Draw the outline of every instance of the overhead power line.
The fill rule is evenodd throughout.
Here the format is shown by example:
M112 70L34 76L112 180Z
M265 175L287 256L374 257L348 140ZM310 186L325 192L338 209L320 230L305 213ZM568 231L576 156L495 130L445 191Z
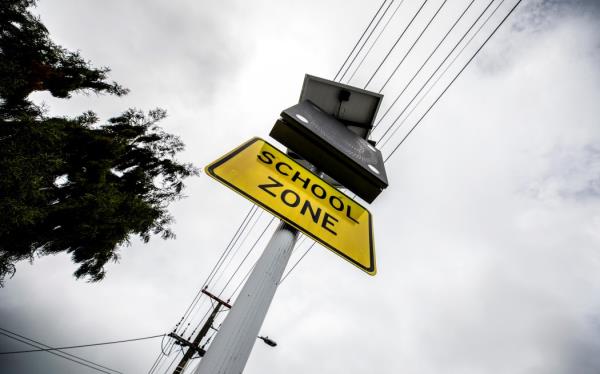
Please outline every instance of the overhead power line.
M378 139L377 143L381 142L382 140L387 134L412 103L435 75L457 48L479 21L481 18L487 11L494 1L495 0L491 0L484 9L457 42L454 46L448 53L442 61L436 68L426 81L420 88L401 112L388 127L384 132L384 134ZM390 106L384 115L387 114L392 107ZM473 35L477 35L477 33L482 29L478 29ZM398 97L394 102L394 105L397 101Z
M236 232L223 252L221 256L211 271L206 281L196 295L186 310L178 325L183 327L196 306L201 296L201 289L210 284L218 272L228 256L231 250L235 245L236 241L242 236L247 227L253 213L253 209L259 209L254 205L253 205L238 228ZM362 40L377 18L387 1L388 0L384 0L380 5L377 11L374 15L342 65L340 67L334 78L335 81L356 50ZM154 372L158 366L163 356L161 352L153 364L148 373L150 374ZM237 292L239 287L235 287ZM236 273L239 269L239 266L236 270Z
M501 0L500 2L479 26L469 39L455 55L452 60L448 63L444 69L426 91L412 107L408 112L402 121L400 121L387 138L383 140L384 136L391 130L393 126L402 116L427 85L431 79L435 76L437 72L460 44L468 32L460 39L442 62L430 76L426 82L420 88L401 112L394 120L377 142L378 145L381 142L380 148L383 149L407 120L408 120L414 111L418 108L421 103L429 94L442 78L455 63L458 58L462 55L465 50L484 27L496 13L506 0ZM487 6L489 7L495 1L493 0ZM488 8L486 8L481 15L485 14ZM475 26L476 22L471 26Z
M381 87L377 93L381 93L382 91L392 78L410 53L423 35L437 16L448 0L444 0L429 21L415 40L395 68Z
M229 298L229 299L233 299L237 292L245 282L256 265L257 261L258 262L258 258L254 263L248 270L244 276L240 280L234 290L231 294ZM294 251L300 247L304 242L307 238L307 236L301 233L300 232L301 239L299 239L295 246Z
M358 51L356 53L351 61L347 66L345 71L340 78L340 82L342 81L356 60L356 59L360 54L368 41L371 37L373 33L377 28L384 17L389 10L394 1L395 0L391 0L379 19L378 20L375 25L371 30L369 34L365 39L362 44Z
M386 162L407 138L444 94L470 63L506 20L513 12L522 0L518 0L516 4L511 9L486 39L453 79L427 110L404 137L401 141L383 161ZM280 284L284 281L306 256L316 243L314 241L281 279ZM500 3L474 34L459 53L457 57L479 32L483 26L499 8L505 0L502 0ZM457 44L458 45L470 31L481 17L487 10L494 0L492 0L460 40ZM448 34L464 14L473 2L471 2L440 43L441 44ZM456 58L447 66L450 67L455 62ZM433 54L439 45L439 43L432 53ZM456 45L450 53L456 48ZM428 59L432 56L430 55Z
M225 290L237 273L252 251L253 251L257 244L264 235L267 230L275 220L275 217L272 217L271 219L259 236L255 241L241 261L228 280L224 286L219 294L219 297L223 294Z
M257 208L255 212L259 211L258 215L249 228L245 233L244 238L239 243L236 248L232 253L228 260L226 265L222 269L218 277L216 277L213 283L213 286L216 287L216 286L230 267L233 261L236 256L241 250L245 242L256 226L261 217L264 212L264 210ZM254 218L253 216L249 222Z
M223 251L217 262L200 288L192 301L184 313L176 327L176 329L185 327L187 322L196 309L199 309L199 301L201 297L201 290L210 284L221 270L221 268L224 263L239 239L245 232L258 206L253 204L250 210L246 215L239 226L228 244ZM349 60L375 20L383 8L387 0L384 0L356 43L344 62L340 67L334 79L335 80L342 71L344 67ZM164 349L161 343L161 350L148 372L148 374L156 373L162 365L164 359L167 355L164 354ZM167 349L169 354L171 353L170 349L174 346L174 342L170 341L167 345ZM242 264L240 264L228 281L226 285L232 280ZM249 254L248 252L242 261L243 263ZM241 285L240 283L235 289L234 294ZM171 366L175 359L168 365Z
M60 350L79 348L107 345L108 345L145 340L166 336L166 334L160 334L156 335L138 338L129 339L114 341L105 342L88 344L69 346L58 347L54 348L42 348L30 350L10 351L4 352L0 352L0 355L13 354L27 353L36 352L44 352Z
M179 357L180 354L184 354L182 352L182 350L181 348L173 358L172 360L164 372L166 373L170 373L170 370L171 368Z
M148 374L153 373L156 369L156 368L163 357L167 356L167 355L164 350L162 342L161 343L161 351L156 358L148 372Z
M83 358L63 351L47 351L48 353L65 359L78 364L106 374L124 374L121 372ZM5 329L0 328L0 334L30 346L37 348L53 348L35 340Z
M437 77L434 81L406 115L403 120L398 123L398 124L386 139L381 144L380 148L383 149L389 142L397 132L424 100L438 83L446 74L460 56L482 29L488 22L502 5L506 0L501 0L494 10L492 11L478 28L477 30L462 47L452 60ZM402 114L411 104L425 86L422 86L418 93L411 100L400 115L396 118L392 124L396 123ZM378 144L382 139L380 137ZM388 127L387 131L391 130Z
M257 262L258 262L258 258L254 263L248 270L242 279L240 279L240 281L236 287L231 294L230 299L234 299L233 298L237 292L247 279L252 271L255 267Z
M243 245L250 234L254 229L259 219L263 212L262 209L255 220L252 220L258 208L256 205L252 205L254 210L250 210L234 235L228 246L229 252L219 259L220 265L211 275L212 279L210 282L218 282L222 277L224 269L220 268L227 262L224 268L228 268L234 258L227 259L230 255L235 256ZM220 297L228 286L265 233L275 219L273 216L260 235L258 236L237 267L229 277L219 294ZM153 364L148 373L160 372L163 361L167 355L161 352ZM196 331L209 314L210 310L207 310L199 321L197 325L189 336L189 340L195 335ZM238 246L234 255L231 254L234 247ZM236 244L242 236L244 236L239 245ZM176 360L174 358L169 366ZM192 312L187 315L191 316ZM205 285L209 284L207 281Z
M301 256L280 280L279 284L282 284L283 282L298 265L302 260L309 252L314 246L317 243L313 241L311 244Z
M429 0L425 0L421 5L417 11L413 16L410 21L398 37L381 62L369 79L363 88L366 89L382 66L386 61L400 41L406 32L410 27L421 11L427 2Z
M377 19L380 13L385 5L386 1L383 1L380 6L351 51L335 76L334 80L336 80L343 70L345 65L347 67L340 80L347 74L361 52L368 42L381 21L385 16L386 13L390 8L392 4L390 2L384 12L378 20ZM236 246L237 241L241 238L252 220L252 216L256 213L252 209L259 209L253 205L251 209L246 215L246 216L221 256L213 268L204 285L205 286L214 280L216 275L220 271L220 267L225 263L226 259L230 254L232 249ZM410 27L427 2L429 0L425 0L420 7L416 14L412 18L383 60L379 65L365 86L365 89L369 84L390 55L399 42L400 40ZM263 236L262 235L257 239L252 247L251 247L225 285L222 291L223 293L224 291L240 269L242 265L258 241ZM297 266L300 262L314 246L317 243L313 242L301 256L299 259L281 279L280 283L284 281ZM374 45L382 34L385 28L390 21L394 14L390 18L384 26L377 37L356 68L350 78L351 79L362 64L366 57L370 52ZM408 51L407 54L411 51L414 46L426 30L441 9L446 0L444 2L440 7ZM184 315L181 321L185 322L191 314L197 303L197 299L201 296L197 296ZM373 24L377 20L376 24L363 42L359 50L357 51L363 39ZM393 73L387 79L382 88L383 89L390 80L393 74L398 70L399 66L397 66ZM242 278L242 282L235 289L231 297L233 297L241 285L248 274ZM159 356L159 358L151 370L151 372L160 366L158 362L160 358L166 356ZM449 34L460 19L460 17L448 32ZM242 246L249 233L245 235L245 236L240 247ZM461 16L462 17L466 11L471 5L474 2L471 2L465 11ZM255 221L250 231L254 228L256 221ZM348 63L352 57L352 61L348 64ZM267 228L270 227L268 223ZM403 3L401 2L398 7ZM447 35L441 41L445 39ZM391 153L386 160L387 161ZM399 65L403 62L401 61Z
M176 326L176 330L181 326L185 326L185 324L189 319L195 308L199 307L199 302L202 294L202 290L210 283L223 264L233 248L248 225L253 215L259 207L255 206L253 203L227 245L222 252L220 256L207 277L197 292L192 301L188 306L180 320ZM163 353L165 352L161 344L161 350L147 373L151 374L155 373L162 364L162 360L167 356ZM167 344L167 350L171 353L170 349L174 346L174 341L170 340Z
M353 72L346 83L349 84L350 82L354 77L357 72L364 62L367 57L370 53L384 32L387 28L391 21L394 17L404 2L404 0L401 0L400 2L390 17L380 31L378 35L367 51L363 56L361 60L354 70Z
M379 69L396 46L399 41L406 32L427 1L425 1L418 10L409 23L404 29L381 63L371 77L365 86L365 89ZM447 0L445 0L432 17L395 69L381 89L383 89L388 82L423 34L445 4ZM473 4L474 0L472 0L435 48L425 62L419 69L415 75L419 73L422 68L431 57L454 28L470 7ZM316 243L313 241L309 247L305 251L283 276L280 281L280 285L286 279L312 249ZM401 2L383 28L371 47L367 52L367 55L369 53L393 17L396 12L402 4ZM365 55L350 78L352 78L366 57ZM400 97L398 97L390 107L389 107L384 115L385 116ZM375 124L374 129L378 125L381 119ZM407 86L411 83L409 82Z
M249 225L257 211L259 210L258 206L254 205L249 213L246 217L247 219L245 223L241 226L241 230L238 229L238 233L237 237L232 238L228 245L229 249L228 248L229 253L226 254L221 263L216 269L212 275L208 280L205 285L209 286L214 279L221 266L225 263L225 261L229 254L237 244L239 240L242 236L244 232ZM247 238L247 235L244 237ZM261 212L262 214L262 209Z
M397 150L414 130L422 121L429 112L452 85L461 74L486 44L512 13L521 2L523 0L518 0L508 13L496 27L492 32L466 63L452 80L435 100L409 131L396 146L389 155L385 158L384 162L386 162Z
M257 209L256 205L252 204L251 207L238 227L227 245L221 254L214 266L192 301L185 311L183 316L180 321L182 324L187 318L192 310L197 304L199 299L202 294L201 291L212 279L220 266L224 260L228 252L231 248L235 238L239 236L241 231L246 227L248 219L253 212Z
M374 130L378 126L390 111L395 105L402 95L418 75L422 70L423 68L439 48L464 16L468 10L473 4L475 0L471 0L471 1L464 10L459 17L450 28L422 64L413 75L409 81L404 87L402 91L398 94L390 106L386 110L382 116L378 119L373 128Z
M232 249L234 248L248 226L252 219L258 209L256 205L252 204L251 207L238 227L209 274L192 301L186 310L179 323L180 325L184 325L187 321L198 303L202 294L201 291L211 283L216 275L218 273L230 254Z
M387 0L384 0L381 4L374 16L372 18L360 37L346 58L346 59L340 67L333 80L335 81L345 65L348 61L356 49L362 39L383 7Z

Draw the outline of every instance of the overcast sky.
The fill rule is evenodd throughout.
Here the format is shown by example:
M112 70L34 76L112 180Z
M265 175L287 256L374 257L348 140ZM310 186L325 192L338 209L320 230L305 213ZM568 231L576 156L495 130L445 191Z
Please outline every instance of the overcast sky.
M317 373L496 374L590 374L600 372L600 100L600 7L597 1L525 0L386 165L390 186L369 208L374 216L378 275L372 278L317 245L278 290L261 331L279 343L275 349L258 342L248 362L245 373ZM253 136L267 137L281 110L297 102L305 72L331 80L380 3L363 1L144 1L40 0L36 10L58 44L81 53L95 65L112 67L111 78L132 90L123 98L80 94L69 100L57 100L38 93L33 99L46 102L50 114L75 115L92 108L105 120L133 106L141 109L164 108L170 115L162 124L167 131L180 135L188 148L179 158L201 167ZM152 240L147 246L136 240L121 250L121 263L108 265L107 279L97 284L73 279L75 267L66 253L19 264L14 278L0 292L0 326L53 346L65 346L167 333L183 314L251 204L204 174L188 181L187 198L172 205L177 240ZM74 350L70 352L126 373L146 373L160 350L160 340ZM385 110L469 1L450 0L383 93ZM8 373L85 373L94 371L45 353L0 356L0 371ZM350 83L363 86L421 2L406 0ZM377 91L442 1L430 0L369 88ZM211 289L218 292L248 246L271 218L265 212L223 277ZM427 107L422 105L382 150L385 156ZM486 36L516 1L506 0L481 33ZM476 0L459 29L464 31L488 2ZM455 73L484 39L477 37L449 73ZM28 348L24 345L0 336L0 352ZM420 79L404 95L408 100L425 79ZM431 72L443 57L442 53L425 70ZM445 52L458 40L460 33L450 37ZM291 261L295 261L310 242L304 242ZM447 77L431 93L439 93ZM208 306L197 309L197 320Z

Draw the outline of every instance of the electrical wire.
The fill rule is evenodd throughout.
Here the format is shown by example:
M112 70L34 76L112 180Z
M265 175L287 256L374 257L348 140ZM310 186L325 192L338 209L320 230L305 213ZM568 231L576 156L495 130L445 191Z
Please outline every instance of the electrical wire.
M216 330L211 330L210 334L207 338L203 345L201 347L203 350L213 338L216 334Z
M382 140L392 128L402 115L406 111L410 105L422 91L435 75L452 54L481 18L484 15L495 0L491 0L488 4L454 46L437 67L433 73L429 77L405 107L402 111L387 128L384 133L377 142L378 145ZM474 36L477 32L473 34ZM387 109L389 110L391 107Z
M211 271L207 279L190 304L184 313L184 315L176 326L183 326L196 306L201 295L201 290L212 282L212 281L232 249L236 242L245 230L250 220L248 218L252 213L253 209L257 209L256 205L253 205L238 228L236 232L223 252L221 256ZM387 0L384 0L356 43L337 73L334 79L335 80L342 71L344 67L356 49L383 8ZM148 373L150 374L155 371L162 356L159 352L159 356L151 368Z
M410 21L396 40L388 52L374 72L369 79L363 88L366 89L372 80L385 62L397 45L406 32L410 27L421 11L427 2L429 0L424 0L424 1L417 11L413 16Z
M383 27L380 31L378 35L365 54L351 75L346 83L349 84L350 82L354 77L357 72L364 62L366 58L370 53L379 39L387 28L391 21L394 17L404 2L404 0L401 0L397 7L396 7L394 11Z
M193 310L198 304L203 289L209 286L211 282L213 282L215 276L219 271L231 253L231 250L234 248L248 226L258 209L256 205L252 204L251 208L247 213L223 252L199 291L197 293L192 304L188 308L180 321L182 324L186 322L191 315Z
M155 361L149 371L149 373L153 373L157 371L159 367L163 365L163 360L166 357L170 356L172 352L175 345L175 341L174 340L170 340L167 344L167 349L166 347L167 352L165 353L161 342L161 351L157 357Z
M222 295L225 290L237 273L252 251L253 251L257 244L264 235L267 230L275 220L275 217L272 217L271 219L259 236L255 241L246 254L242 260L228 280L223 288L219 294L219 298Z
M250 210L246 214L244 218L238 227L236 231L222 253L204 282L195 296L191 304L189 305L180 321L180 323L185 320L193 308L194 308L202 294L202 289L207 286L212 279L214 274L219 268L222 261L228 252L231 248L235 238L239 236L241 229L246 227L247 221L250 215L257 209L256 205L252 204Z
M254 263L248 270L244 276L240 281L232 293L230 297L230 299L233 299L239 289L245 282L254 268L255 268L257 261L258 263L258 258Z
M153 373L162 362L162 359L167 356L170 356L175 345L175 340L169 340L166 345L167 346L165 349L164 343L164 339L165 338L161 339L161 351L158 355L154 362L149 371L149 373Z
M356 59L360 54L368 41L371 37L373 33L377 28L384 17L389 10L391 6L394 2L396 0L391 0L390 2L375 25L371 30L369 34L365 39L362 45L354 56L352 60L347 66L346 70L342 75L340 78L340 83L344 78L346 74L347 74L351 67L354 63Z
M229 254L231 251L236 245L239 240L239 239L243 234L247 227L258 210L258 206L257 206L253 204L253 210L251 214L239 233L239 234L234 240L230 241L231 245L230 244ZM210 279L206 284L206 286L209 286L216 274L220 269L220 267L218 267L216 271L215 271ZM227 254L221 263L221 267L225 260L225 258L230 255L228 254ZM261 213L262 215L262 211L261 209Z
M501 0L501 1L492 12L481 25L480 25L478 29L463 46L460 50L442 72L429 87L423 95L419 99L400 123L396 127L391 133L386 140L382 142L381 149L385 147L397 132L419 106L423 100L427 97L432 90L445 75L455 62L462 54L464 51L496 12L504 2L506 0ZM408 104L412 103L412 101Z
M296 245L294 249L295 251L298 248L307 240L308 236L301 233L300 236L301 236Z
M208 308L201 319L197 327L194 331L190 336L188 340L190 340L191 341L196 329L203 324L201 323L204 322L208 316L212 309L214 309L214 302L211 300L210 299L211 304L211 308Z
M175 355L173 358L173 359L165 370L164 373L169 373L171 368L175 362L179 357L180 353L182 356L182 348L180 348L180 349Z
M267 225L257 239L256 239L251 247L235 270L229 278L225 285L222 289L218 295L218 297L221 297L227 287L233 279L243 264L249 256L256 246L257 244L264 235L266 231L275 220L273 216ZM200 320L200 321L190 336L190 340L194 334L197 329L201 326L203 321L205 320L209 313L210 309L205 312L205 314ZM255 225L258 220L258 218L254 223L248 234L253 230Z
M214 279L217 272L219 272L220 268L231 251L247 227L252 218L248 219L251 211L257 207L253 205L250 212L246 216L237 231L232 238L229 245L226 248L207 279L204 286L208 285ZM414 15L409 23L388 52L386 56L375 71L365 86L365 88L369 85L372 80L403 36L414 21L428 0L425 0L415 15ZM386 2L385 0L381 5L376 13L348 56L340 68L334 79L335 81L338 76L343 70L344 67L362 40L382 9ZM346 75L358 56L381 21L391 6L391 3L390 3L371 31L350 63L347 67L345 72L340 79L341 80ZM388 78L380 90L384 88L398 69L400 65L413 48L420 38L437 15L446 2L446 0L444 2L436 12L425 28L417 38L417 39L405 55L394 71ZM226 284L221 292L225 290L239 270L244 262L247 258L274 219L274 217L247 253ZM299 259L281 279L280 284L286 279L313 247L317 243L312 242L308 249L303 253ZM387 26L394 15L393 13L392 15L371 46L349 79L353 79L352 78L367 56ZM196 297L193 302L187 310L182 319L185 323L185 320L195 306L199 297ZM254 264L246 275L234 290L233 294L235 294L245 279L254 267ZM258 219L254 223L242 242L238 248L239 249L254 227ZM396 12L402 3L402 1L400 4L394 13ZM458 21L453 25L453 28Z
M49 351L69 349L88 347L106 345L137 341L146 340L166 336L166 334L159 334L161 335L156 335L138 338L114 341L105 342L80 345L71 346L67 346L52 348L44 348L32 350L11 351L5 352L0 352L0 355L13 354Z
M499 4L495 8L486 18L454 57L452 60L437 77L404 118L394 129L388 137L382 142L381 149L385 147L396 133L407 120L410 116L427 96L462 54L464 51L494 15L506 0L501 0ZM434 72L406 106L400 114L399 114L388 128L384 134L378 141L379 144L383 138L383 137L399 119L426 86L428 82L432 79L448 57L450 57L455 48L459 45L462 40L462 37L461 39ZM467 32L464 36L465 36L469 33Z
M113 373L123 374L122 372L115 370L103 365L98 364L89 360L83 358L66 352L58 351L46 351L51 354L65 359L89 368L108 374L115 374ZM30 346L37 348L43 348L41 347L53 348L33 339L24 336L2 328L0 328L0 334Z
M372 18L360 37L346 58L346 59L336 74L333 80L335 81L345 65L348 61L356 49L362 39L379 13L383 7L387 0L384 0L381 4L374 16Z
M167 355L166 354L164 351L163 342L162 340L161 342L161 353L159 353L148 372L149 373L153 373L161 358ZM162 356L161 354L162 352Z
M403 57L389 76L385 82L378 91L378 93L382 93L381 92L390 81L410 53L423 35L437 16L441 10L447 2L447 0L444 0L442 3L428 22L421 32L407 51Z
M441 93L425 112L396 146L389 155L385 158L384 162L386 162L397 150L414 130L421 122L433 107L440 99L444 94L451 86L471 62L477 55L485 45L508 18L513 12L522 0L518 0L508 13L496 27L492 32L486 39L457 74Z
M256 265L258 261L258 258L254 263L248 270L244 276L240 280L229 298L229 299L233 299L237 292L245 282ZM306 240L307 236L300 233L301 238L300 239L297 243L294 249L295 250L300 247L305 240Z
M438 97L404 137L396 146L393 150L384 160L386 163L393 154L408 137L432 108L460 75L495 33L514 11L521 1L519 0L517 2L481 45L473 55ZM309 247L290 269L282 278L279 283L280 285L286 279L313 247L316 242L313 242ZM473 35L469 41L465 44L465 48L469 44L481 29L499 8L505 0L502 0L490 15L482 24L478 30ZM472 28L487 10L494 0L492 0L469 29L465 34L465 37ZM448 67L452 65L456 59L456 57L448 66ZM460 55L460 51L456 56ZM463 40L464 36L459 42Z
M163 356L163 359L159 362L154 370L158 373L161 372L166 373L166 371L161 370L167 361L166 359L167 357L171 357L172 352L173 354L173 350L172 348L174 348L175 344L173 342L173 347L170 349L169 352L168 356ZM177 356L179 352L178 350L176 353L175 351L175 356ZM182 348L180 347L179 347L180 349Z
M198 304L201 295L201 291L212 282L224 263L239 239L243 234L255 213L257 208L253 205L236 231L236 232L226 247L201 288L197 293L178 324L176 328L184 326L194 309ZM348 56L340 68L334 79L335 80L342 70L381 11L387 0L384 0ZM360 53L390 8L394 0L392 0L379 19L346 69L340 80L346 75ZM246 254L223 288L221 292L222 294L235 276L270 224L275 219L273 218L251 248ZM160 367L161 359L165 357L161 341L161 351L148 373L152 373ZM232 256L229 262L229 264L237 252L242 246L248 236L258 221L258 218L252 226ZM362 63L370 51L377 40L376 40L360 62ZM378 39L389 22L389 20L377 37ZM242 281L249 275L254 266L254 264L249 272L245 275ZM234 289L234 294L238 290L242 283L241 283ZM417 15L427 1L425 1L417 13ZM300 257L300 260L308 253L306 252ZM399 7L399 6L389 19L391 19ZM298 261L290 271L298 265ZM217 280L223 275L222 271ZM416 18L416 14L411 22ZM313 243L308 249L312 248ZM200 324L194 330L193 334ZM229 267L226 264L225 268ZM286 276L290 273L289 271Z
M243 240L242 240L233 253L229 258L227 263L215 281L213 285L215 287L230 266L238 252L239 253L243 245L246 241L248 237L255 227L263 213L264 213L264 210L260 209L259 208L260 212L256 219L252 224L250 228L246 233Z
M290 269L282 278L279 282L279 284L280 286L283 282L298 265L302 260L314 246L317 243L313 241L309 247L307 249L301 256L294 264Z
M165 351L164 346L164 342L166 335L161 338L161 350L163 355L167 355L167 353Z
M246 228L252 214L258 209L253 203L227 245L224 249L219 258L211 270L209 274L190 304L186 309L180 320L176 326L176 329L187 321L193 311L198 305L198 303L202 294L202 290L207 286L214 276L219 270L223 262L230 252L231 248L234 246L237 239ZM164 358L162 346L161 347L161 351L150 368L148 374L154 373L160 365L163 358ZM172 349L174 343L172 340L168 345L170 344Z
M471 1L459 17L452 26L446 33L419 68L413 75L402 91L398 94L392 103L378 120L373 127L373 131L377 127L390 111L402 95L418 75L422 70L423 68L435 53L450 34L466 13L473 4L475 0L471 0Z

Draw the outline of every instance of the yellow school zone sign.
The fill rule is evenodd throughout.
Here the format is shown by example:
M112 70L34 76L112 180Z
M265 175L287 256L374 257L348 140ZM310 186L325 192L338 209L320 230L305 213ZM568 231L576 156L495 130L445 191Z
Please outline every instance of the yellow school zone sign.
M259 138L253 138L206 167L206 171L209 175L275 215L317 241L370 275L375 275L376 271L371 214L368 210L265 141Z

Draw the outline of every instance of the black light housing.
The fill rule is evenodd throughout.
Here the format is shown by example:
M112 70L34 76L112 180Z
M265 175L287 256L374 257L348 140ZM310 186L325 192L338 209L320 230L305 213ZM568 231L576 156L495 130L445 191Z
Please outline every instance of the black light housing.
M262 340L268 345L272 347L278 346L276 345L278 344L267 336L258 336L258 338Z
M370 203L389 185L381 152L341 121L324 111L310 100L306 100L285 110L281 114L282 119L278 120L269 135L312 164L320 170L363 199Z

